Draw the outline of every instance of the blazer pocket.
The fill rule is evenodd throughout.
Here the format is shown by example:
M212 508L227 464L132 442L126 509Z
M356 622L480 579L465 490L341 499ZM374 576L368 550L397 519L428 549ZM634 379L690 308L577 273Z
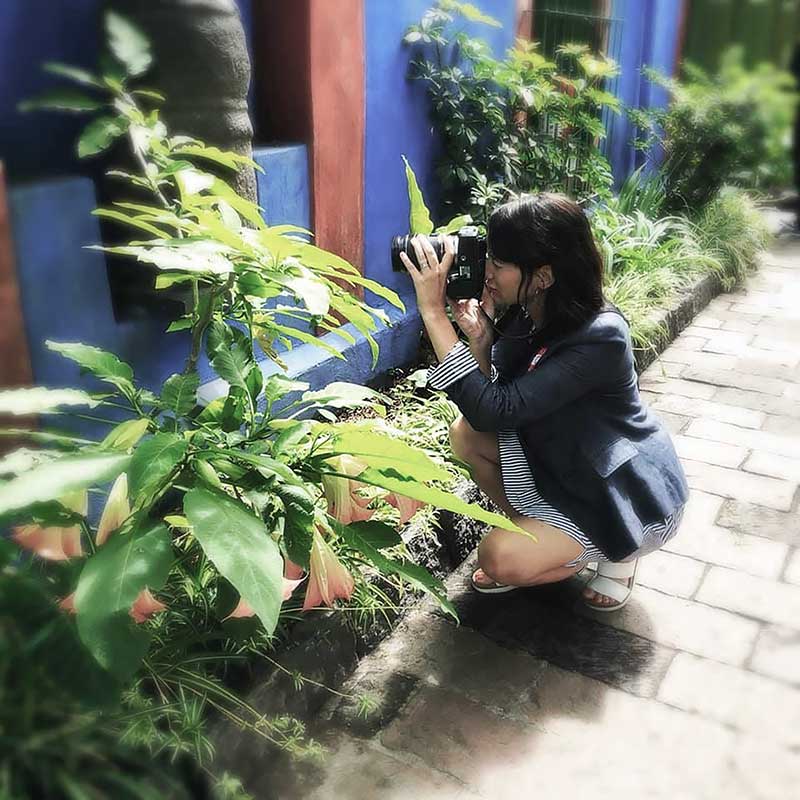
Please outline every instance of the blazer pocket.
M597 473L603 478L607 478L618 468L638 454L636 447L626 438L620 437L604 447L587 454L589 460Z

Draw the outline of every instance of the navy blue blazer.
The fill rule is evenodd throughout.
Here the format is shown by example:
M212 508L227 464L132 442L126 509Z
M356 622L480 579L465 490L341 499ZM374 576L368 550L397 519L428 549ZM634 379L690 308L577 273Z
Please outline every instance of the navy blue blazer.
M516 429L537 487L544 498L577 524L610 560L621 561L640 547L644 526L664 519L686 503L689 492L685 476L667 429L640 399L629 327L623 315L610 304L576 330L532 351L527 343L501 337L493 347L492 361L500 376L494 382L478 369L471 370L444 389L476 431Z

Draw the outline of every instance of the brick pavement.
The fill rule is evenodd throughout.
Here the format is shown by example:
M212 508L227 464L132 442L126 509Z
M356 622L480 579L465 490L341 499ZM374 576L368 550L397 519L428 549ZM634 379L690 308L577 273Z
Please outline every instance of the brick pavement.
M350 700L334 700L327 706L322 738L333 748L322 774L303 789L306 800L369 798L396 800L629 797L745 800L788 797L800 792L800 308L800 243L777 243L745 289L717 297L640 378L645 397L670 426L693 492L680 534L661 551L643 559L634 600L620 612L598 615L580 604L580 579L498 596L478 596L466 587L475 555L447 580L463 624L458 628L429 602L416 609L374 653L361 662L347 689L371 694L378 705L364 717Z

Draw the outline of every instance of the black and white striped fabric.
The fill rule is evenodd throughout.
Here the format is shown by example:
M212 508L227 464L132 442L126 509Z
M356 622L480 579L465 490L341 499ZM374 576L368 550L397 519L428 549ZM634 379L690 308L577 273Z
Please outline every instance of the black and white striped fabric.
M583 547L580 556L564 565L569 567L588 562L605 562L610 561L591 541L576 524L542 497L538 490L516 430L498 431L498 448L500 457L503 488L510 505L521 515L537 519L561 530ZM479 369L478 363L465 343L460 341L449 352L440 364L430 369L428 373L428 386L442 390L475 369ZM641 547L625 560L632 560L659 549L676 534L685 509L681 508L665 519L645 526ZM491 380L497 380L497 370L492 366Z

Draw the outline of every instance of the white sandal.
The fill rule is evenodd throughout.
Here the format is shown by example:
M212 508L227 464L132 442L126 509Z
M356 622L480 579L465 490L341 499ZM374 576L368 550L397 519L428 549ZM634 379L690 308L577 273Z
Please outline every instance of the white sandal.
M498 583L492 580L490 584L481 584L475 581L475 576L478 571L484 572L483 573L486 578L490 577L480 568L474 571L471 580L471 585L474 590L480 593L491 594L510 592L522 587Z
M586 588L606 597L613 599L616 603L599 605L584 598L584 604L594 611L605 612L618 610L625 606L632 596L638 564L638 559L628 562L599 562L596 576L586 584ZM628 579L628 585L622 584L613 579Z

